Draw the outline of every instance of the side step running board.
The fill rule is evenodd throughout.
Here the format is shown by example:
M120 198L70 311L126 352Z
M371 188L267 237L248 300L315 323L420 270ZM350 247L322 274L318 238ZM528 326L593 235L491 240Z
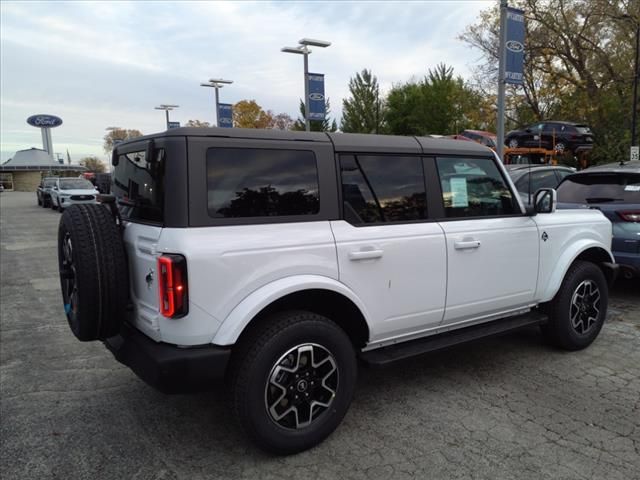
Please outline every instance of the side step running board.
M449 331L430 336L360 353L360 357L364 362L374 365L383 365L414 356L447 348L482 338L497 335L528 326L542 324L547 320L547 316L536 311L532 311L525 314Z

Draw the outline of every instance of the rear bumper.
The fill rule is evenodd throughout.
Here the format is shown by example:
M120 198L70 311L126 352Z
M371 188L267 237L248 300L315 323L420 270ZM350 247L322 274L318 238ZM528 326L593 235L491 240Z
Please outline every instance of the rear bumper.
M105 345L119 362L129 367L143 380L150 385L165 393L178 393L210 390L216 381L223 379L231 352L231 348L208 345L195 348L181 348L174 345L155 342L135 328L125 324L119 334L104 341Z

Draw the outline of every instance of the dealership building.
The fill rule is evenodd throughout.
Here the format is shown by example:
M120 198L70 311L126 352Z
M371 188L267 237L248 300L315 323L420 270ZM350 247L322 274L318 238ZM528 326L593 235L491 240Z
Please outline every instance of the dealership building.
M0 182L4 187L5 191L35 191L42 178L46 176L67 176L74 177L78 176L86 171L84 167L77 165L65 165L53 160L52 156L45 150L36 148L17 151L9 160L0 166Z

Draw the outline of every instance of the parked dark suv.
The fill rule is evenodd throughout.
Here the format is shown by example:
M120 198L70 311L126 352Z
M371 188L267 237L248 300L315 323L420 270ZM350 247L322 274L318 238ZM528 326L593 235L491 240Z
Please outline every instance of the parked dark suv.
M591 149L593 146L593 135L589 126L572 122L552 121L548 121L529 125L520 130L510 131L505 138L505 145L511 148L528 147L536 147L552 149L559 153L563 153L567 151L574 152Z
M616 262L621 265L621 271L624 277L629 278L640 276L640 162L635 161L622 164L614 163L592 167L564 178L557 189L558 199L558 208L575 208L580 206L599 210L609 218L613 225L612 249Z

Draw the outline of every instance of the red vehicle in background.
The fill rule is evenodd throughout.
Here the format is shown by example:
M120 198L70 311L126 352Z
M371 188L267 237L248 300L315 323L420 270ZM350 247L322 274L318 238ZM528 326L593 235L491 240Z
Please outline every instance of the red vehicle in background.
M475 141L481 144L489 147L495 151L497 144L497 137L495 133L487 131L466 129L459 133L460 134L450 136L449 138L463 140L471 141Z

